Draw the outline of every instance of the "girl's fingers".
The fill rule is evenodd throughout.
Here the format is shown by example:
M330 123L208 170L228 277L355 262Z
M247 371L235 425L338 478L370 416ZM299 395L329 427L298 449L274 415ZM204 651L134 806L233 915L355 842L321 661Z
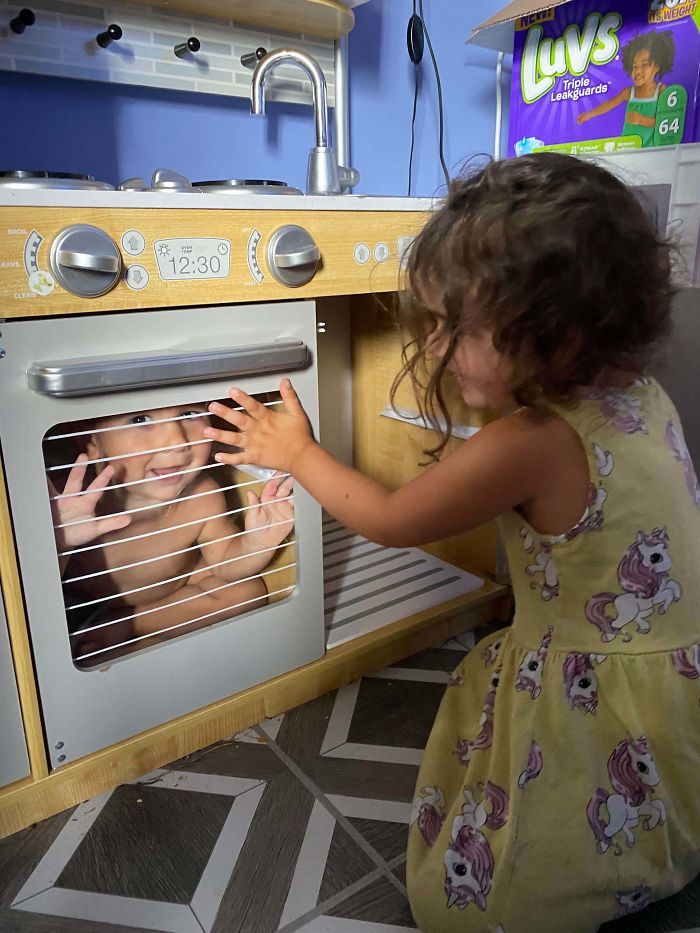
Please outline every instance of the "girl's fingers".
M289 413L295 415L304 414L303 408L296 392L293 387L291 382L288 378L284 378L280 383L280 393L286 409Z
M241 406L249 416L255 420L260 420L268 415L268 409L262 403L250 396L241 389L235 387L231 387L228 393L229 397L236 403Z
M229 446L244 449L247 436L245 432L241 431L232 432L213 428L206 428L203 433L208 438Z
M235 454L220 452L214 455L214 459L216 462L234 466L247 463L249 459L245 452Z
M208 407L209 411L221 419L240 429L244 428L248 420L248 416L245 411L235 410L218 402L212 402ZM204 434L207 435L211 428L204 428Z

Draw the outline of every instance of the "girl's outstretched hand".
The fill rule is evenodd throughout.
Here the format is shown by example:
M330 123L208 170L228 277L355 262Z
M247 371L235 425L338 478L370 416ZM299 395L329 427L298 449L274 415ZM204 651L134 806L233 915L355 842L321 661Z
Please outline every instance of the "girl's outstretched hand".
M214 460L231 465L251 463L293 474L295 466L302 452L314 443L308 418L289 379L283 379L279 386L285 411L273 411L238 388L231 388L228 393L230 398L244 410L232 409L215 401L208 406L213 414L235 427L238 431L230 431L206 428L203 434L217 442L238 448L240 453L217 453Z

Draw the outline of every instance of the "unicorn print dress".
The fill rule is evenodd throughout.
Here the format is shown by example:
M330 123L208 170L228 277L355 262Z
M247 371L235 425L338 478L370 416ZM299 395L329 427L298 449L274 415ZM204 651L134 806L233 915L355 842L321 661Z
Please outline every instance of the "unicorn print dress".
M580 521L563 536L541 536L513 511L502 518L517 610L512 627L483 641L452 674L426 749L413 802L408 851L408 888L416 923L426 933L593 933L604 921L627 915L677 891L700 871L700 492L675 409L655 380L641 380L626 389L583 390L578 405L554 409L576 429L588 454L591 483L588 508Z

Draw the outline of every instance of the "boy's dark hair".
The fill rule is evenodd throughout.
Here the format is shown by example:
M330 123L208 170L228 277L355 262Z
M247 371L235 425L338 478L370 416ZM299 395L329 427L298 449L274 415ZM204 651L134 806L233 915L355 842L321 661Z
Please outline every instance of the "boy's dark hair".
M462 335L490 330L495 348L510 359L514 367L514 397L521 406L572 401L579 387L591 385L606 368L640 373L670 329L671 302L675 290L671 282L671 245L653 228L639 200L621 181L598 165L557 153L541 153L496 162L451 182L446 202L431 218L411 246L398 313L399 324L410 337L402 352L402 369L392 386L392 402L404 377L412 380L422 414L440 434L440 443L427 453L436 460L448 440L451 424L441 387L448 363ZM443 330L449 337L444 357L431 365L426 352L434 322L425 300L437 301L446 317ZM439 428L440 416L447 427Z
M675 43L672 33L668 31L650 31L646 33L637 34L622 48L623 68L627 74L631 75L635 56L642 50L648 50L650 59L658 66L658 74L660 78L672 69L675 56Z

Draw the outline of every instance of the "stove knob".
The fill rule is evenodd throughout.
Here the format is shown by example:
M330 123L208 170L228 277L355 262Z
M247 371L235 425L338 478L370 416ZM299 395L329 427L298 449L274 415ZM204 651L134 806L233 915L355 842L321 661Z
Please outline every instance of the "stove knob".
M267 246L267 263L271 273L282 284L291 287L297 287L307 283L314 277L321 255L320 250L309 233L302 227L295 225L285 225L274 232Z
M50 265L55 278L64 289L80 297L89 298L101 296L111 290L117 283L121 276L122 264L121 255L115 242L103 231L91 225L77 224L64 229L53 242L50 253Z

